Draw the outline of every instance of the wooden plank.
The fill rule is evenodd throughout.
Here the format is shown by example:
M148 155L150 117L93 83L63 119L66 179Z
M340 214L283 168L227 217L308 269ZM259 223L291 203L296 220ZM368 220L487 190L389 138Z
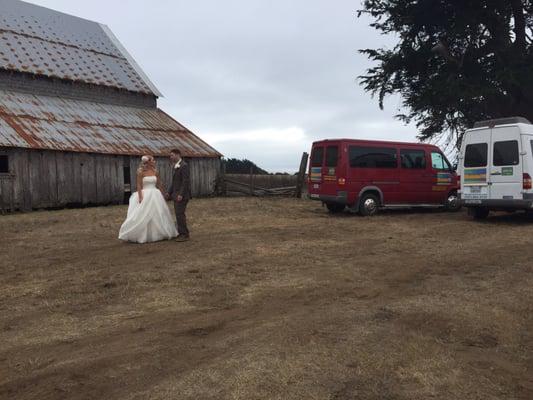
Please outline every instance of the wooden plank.
M130 165L131 185L131 193L137 191L136 182L137 171L139 164L140 158L134 157L130 157Z
M86 205L89 204L97 204L97 199L96 176L95 159L92 154L82 153L81 156L81 175L82 197L82 204Z
M124 192L124 177L123 158L120 156L115 156L114 169L114 173L112 178L114 182L113 191L113 204L121 204L123 200Z
M196 195L197 197L201 197L204 193L203 194L202 177L201 162L199 159L195 159L194 161L195 171L195 177Z
M13 210L17 209L21 209L22 205L22 178L20 172L20 161L21 159L20 154L21 150L17 149L8 149L5 151L0 152L1 153L8 155L9 168L13 178L12 179L13 183L12 187L13 193Z
M28 187L31 194L31 207L32 209L43 207L43 202L41 193L40 188L40 172L39 170L41 162L40 161L41 157L39 151L34 150L30 150L28 153L29 156Z
M30 151L26 150L20 150L19 157L19 171L21 179L22 195L22 200L21 211L31 211L32 207L31 179L30 178Z
M94 161L95 175L96 199L96 204L104 204L105 200L105 181L104 177L105 161L105 156L101 155L93 155L92 157Z
M8 180L3 176L0 176L0 213L4 214L4 213L8 211L7 208L7 202L5 190L4 185L4 180Z
M103 195L104 201L103 199L103 204L110 204L111 202L112 183L111 178L111 171L113 168L113 156L107 154L104 159L103 178L104 186Z
M95 172L96 192L97 204L105 205L110 203L111 189L111 175L110 170L112 167L112 156L106 155L94 155L93 157L95 165Z
M72 173L71 168L70 169L67 161L68 153L64 152L57 152L56 157L56 164L57 172L56 176L57 180L57 204L60 206L65 206L69 201L68 194L69 196L68 183L68 174Z
M43 173L45 170L48 177L46 192L47 190L47 201L48 207L58 207L58 191L57 174L56 151L43 151Z
M68 184L68 196L71 202L77 204L83 204L84 194L83 167L84 157L83 153L69 153L67 157L68 166L69 164L72 169L71 179Z

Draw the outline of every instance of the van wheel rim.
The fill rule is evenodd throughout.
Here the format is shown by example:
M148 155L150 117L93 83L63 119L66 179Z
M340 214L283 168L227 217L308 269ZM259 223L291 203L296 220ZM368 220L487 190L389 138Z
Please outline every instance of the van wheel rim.
M458 200L458 199L457 195L450 195L448 198L448 206L452 208L457 206Z
M369 198L364 201L364 206L365 210L369 213L371 213L375 212L377 208L377 204L375 200L371 198Z

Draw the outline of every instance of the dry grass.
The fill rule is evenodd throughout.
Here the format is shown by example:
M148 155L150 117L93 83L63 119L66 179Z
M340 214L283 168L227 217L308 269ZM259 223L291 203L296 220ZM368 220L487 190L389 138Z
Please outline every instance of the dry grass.
M144 245L124 244L115 239L126 208L117 207L33 213L0 217L0 235L3 239L0 260L0 398L35 399L358 399L533 399L533 222L516 215L499 215L484 223L474 223L466 215L435 212L395 212L368 219L350 215L330 216L314 202L285 199L211 199L192 201L189 214L194 239L187 243L166 242Z

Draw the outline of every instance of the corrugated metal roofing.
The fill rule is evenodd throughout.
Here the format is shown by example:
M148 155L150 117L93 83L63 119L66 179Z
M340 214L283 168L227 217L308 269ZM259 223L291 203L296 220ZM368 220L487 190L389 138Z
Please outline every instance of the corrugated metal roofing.
M129 107L6 91L0 91L0 146L95 153L134 155L148 154L157 155L167 155L169 150L176 147L182 150L183 154L190 157L220 157L219 153L160 109L152 108L139 108Z
M161 94L107 27L101 24L17 0L0 0L0 68L27 73L119 88L136 92L149 93L161 96Z

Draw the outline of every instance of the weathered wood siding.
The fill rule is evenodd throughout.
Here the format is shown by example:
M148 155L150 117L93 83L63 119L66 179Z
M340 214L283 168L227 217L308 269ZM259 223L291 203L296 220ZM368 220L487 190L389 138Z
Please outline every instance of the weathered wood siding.
M10 170L8 174L0 174L0 211L13 209L27 211L33 209L63 207L69 205L96 205L119 204L123 202L125 194L124 173L124 165L130 166L132 192L136 190L135 179L140 157L134 156L129 157L121 156L96 154L31 150L12 148L0 148L0 154L8 154ZM216 158L199 158L188 160L191 170L193 196L207 196L213 194L215 181L220 168L220 160ZM164 188L170 183L172 168L167 158L157 158L158 166Z
M216 179L220 171L220 158L192 158L184 160L188 163L190 169L191 183L191 188L193 197L203 197L212 195L214 192ZM173 166L168 158L156 157L157 166L163 186L166 189L170 185L173 172ZM131 157L130 167L132 182L132 192L136 191L136 172L139 166L140 161L140 157Z

